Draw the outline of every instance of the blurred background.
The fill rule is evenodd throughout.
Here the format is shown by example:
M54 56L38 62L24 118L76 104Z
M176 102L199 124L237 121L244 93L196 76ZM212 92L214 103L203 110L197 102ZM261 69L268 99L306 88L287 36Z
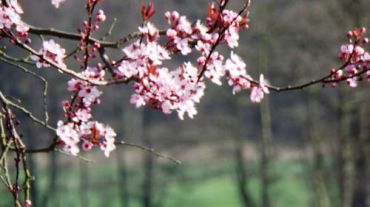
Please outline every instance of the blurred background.
M166 115L149 109L137 109L129 103L130 86L122 85L106 88L102 97L102 104L95 108L94 116L98 121L111 125L118 134L117 139L154 148L158 151L182 161L180 165L133 147L121 146L107 159L99 150L82 154L95 162L91 163L58 153L32 154L28 158L32 173L35 177L32 188L33 206L40 207L52 206L111 207L310 207L370 207L370 127L369 84L364 81L357 89L350 89L344 84L335 89L318 85L299 91L272 93L259 104L251 104L248 93L243 92L234 96L226 83L221 87L210 84L202 101L198 107L198 115L193 119L179 120L176 114ZM324 76L333 68L341 64L336 58L341 44L346 41L345 33L357 26L370 26L370 0L254 0L251 10L251 30L241 32L240 46L235 50L247 63L248 72L256 77L262 72L273 85L283 86L299 84ZM58 9L52 7L49 0L27 1L22 2L25 11L24 20L31 25L57 28L76 33L85 17L83 1L69 0ZM39 117L43 117L42 96L43 85L37 80L8 65L0 64L0 86L4 93L18 98ZM140 7L142 0L104 0L102 6L108 18L97 37L105 33L115 17L117 24L108 40L114 40L135 31L140 23ZM160 29L167 25L162 13L168 10L177 10L192 21L205 18L209 0L153 0L156 11L153 21ZM67 77L63 77L51 70L31 68L49 79L48 108L51 118L50 123L55 126L57 121L64 118L60 100L70 98L66 88ZM36 125L19 113L22 129L29 148L48 146L54 135ZM12 206L12 197L3 184L0 188L0 206ZM167 64L174 67L184 61L194 61L194 56L179 58ZM78 43L55 39L70 51ZM239 9L243 0L232 0L230 9ZM122 54L120 50L111 50L111 56L118 56ZM41 40L34 38L34 47L39 49ZM230 53L229 49L220 47L226 56Z

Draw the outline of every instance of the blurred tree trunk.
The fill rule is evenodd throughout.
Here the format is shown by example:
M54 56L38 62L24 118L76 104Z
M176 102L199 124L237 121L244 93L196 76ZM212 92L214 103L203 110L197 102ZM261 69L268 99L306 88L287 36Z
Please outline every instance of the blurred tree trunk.
M325 168L323 150L324 144L320 136L319 128L317 126L318 121L319 123L318 116L319 107L318 102L318 91L314 88L308 88L308 103L307 126L309 137L313 152L313 166L310 170L311 177L313 188L315 195L315 199L314 201L318 207L330 207L331 205L330 199L327 187L328 180L326 180L324 175Z
M364 188L366 176L365 176L367 169L364 165L366 162L364 156L366 153L366 144L360 144L354 139L362 135L356 135L350 130L354 124L352 122L351 113L354 108L353 103L354 96L343 90L340 90L338 103L339 105L338 109L339 130L337 159L338 167L338 182L340 207L360 206L363 207L366 202L364 197ZM367 11L365 6L363 6L366 0L331 0L329 6L333 7L331 13L334 21L341 30L356 27L361 27L364 18Z
M355 150L356 154L355 159L355 175L354 194L352 203L353 207L370 207L370 142L369 131L370 123L368 118L370 115L370 111L365 98L361 100L362 103L358 113L359 132Z
M89 189L88 185L89 181L89 175L88 166L86 162L80 159L79 161L80 171L80 184L79 188L80 200L80 205L81 207L90 206L89 203L88 193Z
M42 206L47 207L50 201L50 200L55 201L56 199L57 184L58 170L58 163L57 156L55 152L52 152L48 158L48 177L49 183L45 190L45 192L42 201ZM58 202L52 202L52 206L59 206L59 204Z
M118 178L117 187L120 200L120 206L123 207L129 207L130 205L130 197L128 173L127 165L125 157L125 153L124 149L120 149L116 151L117 171ZM137 118L132 112L128 106L124 106L123 114L122 118L125 124L124 130L123 134L126 135L122 138L124 142L127 139L133 138L137 138L136 135L136 130L135 121Z
M153 202L154 198L153 193L154 171L154 164L153 155L150 153L144 152L144 157L143 166L144 174L142 186L142 206L145 207L153 207ZM143 113L143 121L142 128L143 134L142 138L144 146L146 146L150 148L152 147L151 136L149 131L148 133L150 122L150 116L151 112L147 110Z
M339 174L338 179L340 198L340 207L351 207L352 200L353 196L353 183L354 173L353 152L350 128L351 124L351 116L350 105L347 103L348 99L348 92L343 90L339 95L339 102L338 115L339 125L338 142L339 146L338 153L338 158Z
M130 197L128 179L128 175L127 166L125 158L125 154L124 151L120 150L117 150L116 155L117 166L118 180L117 185L120 201L120 206L123 207L129 207L130 201Z
M39 206L40 204L40 200L38 184L37 180L33 182L31 182L31 184L30 195L34 206ZM28 165L32 176L37 177L38 177L38 168L37 161L35 161L34 156L36 155L29 154L27 158ZM32 149L38 147L34 144L37 143L30 137L38 137L33 135L32 130L30 127L27 127L27 134L31 135L28 137L27 138L27 146Z
M238 104L234 104L230 109L235 109L234 115L237 117L235 122L233 124L235 128L236 133L231 135L234 137L235 146L234 149L234 154L233 152L235 163L236 183L241 202L243 207L254 207L256 206L251 196L248 188L249 180L249 175L247 167L247 162L244 158L243 150L244 148L244 140L243 142L244 137L241 128L242 130L241 124L242 126L242 119L240 110L240 106Z
M271 200L269 191L271 186L271 173L270 171L272 155L272 139L271 118L269 102L269 97L265 96L264 100L260 104L261 126L261 133L262 137L261 144L261 179L262 183L261 190L261 201L263 207L271 207ZM268 74L267 67L268 69L268 57L267 50L264 45L260 50L259 65L259 72ZM268 42L268 35L263 35L266 43Z
M247 169L245 164L246 162L243 156L243 142L242 137L238 136L235 139L234 157L235 161L236 182L238 189L239 195L241 199L242 203L244 207L254 207L255 205L251 198L250 191L249 193L248 187L249 179Z
M31 182L31 188L30 192L32 200L34 206L38 206L40 202L39 199L39 191L38 187L37 182ZM29 156L28 154L27 160L30 172L31 172L32 176L37 177L38 177L37 169L38 169L37 163L34 159L34 156L30 154ZM31 145L27 145L30 146L31 149L32 147L32 143Z

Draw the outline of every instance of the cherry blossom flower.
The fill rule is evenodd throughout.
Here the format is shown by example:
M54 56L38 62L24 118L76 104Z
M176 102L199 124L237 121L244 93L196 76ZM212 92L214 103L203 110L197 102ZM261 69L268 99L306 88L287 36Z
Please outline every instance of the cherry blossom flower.
M264 94L262 88L258 87L252 87L250 98L252 102L257 103L261 102L262 98L263 100Z
M347 84L351 87L354 88L358 86L358 82L356 78L350 78L346 79Z
M233 94L234 94L243 90L251 88L251 84L249 80L253 79L247 74L245 62L237 55L233 52L231 52L230 59L227 60L224 66L227 72L227 76L229 85L233 87Z
M145 26L141 27L139 27L139 31L144 34L145 34L148 40L151 41L155 41L157 40L159 36L159 32L157 28L150 22L148 22Z
M115 149L115 140L116 134L112 128L95 121L86 121L82 120L78 123L73 122L69 123L63 123L62 121L58 121L57 134L63 143L63 150L76 156L80 151L79 145L81 144L83 150L87 151L91 150L94 146L99 146L104 153L106 157L109 157L110 152Z
M88 151L91 150L94 145L91 141L84 139L82 144L82 148L84 151Z
M60 67L66 67L66 66L63 61L64 57L66 56L65 52L66 52L64 48L63 48L53 40L51 38L51 40L43 42L43 48L39 50L38 55L33 55L32 54L31 59L37 62L36 65L38 68L45 67L50 67L50 64L45 60L52 61Z
M104 140L101 144L100 146L102 151L104 151L104 155L107 157L109 157L111 151L115 150L116 148L115 144L114 143L114 139L106 139L108 140Z
M189 45L189 38L181 38L175 37L174 39L174 43L175 43L177 48L181 53L182 55L186 55L190 53L191 53L191 49Z
M77 144L79 143L79 134L78 129L73 123L69 123L65 124L61 121L59 121L57 125L58 126L56 132L57 136L63 141L64 147L63 149L67 152L71 153L73 155L77 155L78 151L79 152Z
M0 9L0 29L5 29L10 30L15 27L18 36L27 36L27 31L28 33L29 28L21 19L20 14L24 12L23 11L22 9L16 1L12 1L10 5L12 6L1 6Z
M263 98L265 93L268 94L269 92L269 90L264 79L264 77L262 73L260 76L259 84L257 86L253 86L252 89L250 97L252 102L257 103L261 102L261 101Z
M90 110L86 109L78 109L76 113L75 114L75 118L74 116L73 121L77 122L82 121L82 122L86 122L90 119L91 119L92 116Z

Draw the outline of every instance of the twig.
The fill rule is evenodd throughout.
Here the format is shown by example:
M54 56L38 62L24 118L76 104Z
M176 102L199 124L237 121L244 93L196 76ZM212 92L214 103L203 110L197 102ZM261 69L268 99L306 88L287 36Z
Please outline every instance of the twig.
M13 143L13 140L9 139L9 140L6 145L4 150L2 152L0 158L0 163L2 163L6 156L6 155L10 148L12 143Z
M4 58L0 57L0 60L6 63L14 66L22 70L22 71L35 77L41 81L43 82L43 88L44 86L43 93L43 105L44 109L45 123L48 123L49 118L47 106L47 101L48 85L48 81L42 76L30 70L23 66L10 61L11 60L9 56L5 56L3 55L7 55L4 53L0 53ZM7 59L4 59L5 57ZM13 61L15 61L14 59Z
M166 159L171 161L175 163L176 164L181 164L181 161L172 157L158 152L153 148L151 148L136 144L124 142L125 141L119 141L114 144L119 145L121 145L131 147L137 148L142 150L153 154L157 156L158 157Z
M106 86L118 84L126 84L136 79L134 78L113 80L111 81L104 81L91 79L80 74L64 66L63 67L59 65L52 60L48 58L42 56L32 48L25 44L15 39L16 43L22 48L26 50L32 54L37 56L39 57L52 66L60 71L80 80L85 81L94 85L101 86Z
M34 122L39 124L50 130L55 132L56 129L53 127L49 125L45 122L41 120L36 117L27 109L26 108L19 105L13 102L6 98L2 92L1 90L0 93L0 100L8 105L12 106L20 110L21 111Z
M28 32L32 34L39 35L45 35L57 37L65 39L69 39L79 41L81 40L81 36L80 34L72 33L52 28L42 28L29 25L28 25L30 29L29 30ZM124 44L134 39L139 38L142 34L139 32L134 32L114 42L99 40L95 38L91 37L89 37L88 41L93 44L96 43L100 45L101 46L109 48L118 48ZM164 34L164 32L161 33Z
M83 156L78 155L76 156L71 154L59 149L55 149L53 150L64 155L73 157L77 157L77 158L82 160L83 161L84 161L88 163L93 163L96 161L87 158Z
M105 38L111 36L112 33L114 28L115 28L117 22L117 18L114 18L112 23L108 31L101 39L101 41L105 40Z

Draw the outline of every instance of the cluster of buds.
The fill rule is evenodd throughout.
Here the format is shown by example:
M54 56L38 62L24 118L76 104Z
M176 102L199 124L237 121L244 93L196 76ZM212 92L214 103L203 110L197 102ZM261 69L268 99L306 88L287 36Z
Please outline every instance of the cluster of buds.
M100 45L96 43L94 44L89 44L89 38L91 37L92 33L99 30L100 29L99 24L105 22L107 17L102 9L100 9L96 12L94 12L95 5L103 1L101 0L89 0L87 4L86 3L86 8L88 15L88 20L83 21L83 28L78 30L81 36L80 43L80 50L83 51L82 58L77 55L74 56L76 60L82 63L83 63L82 69L85 69L87 67L87 63L89 59L94 58L96 57L95 53L97 52L98 48L100 48Z
M364 36L366 29L364 28L359 29L358 27L353 30L348 32L347 35L348 39L348 43L342 45L338 56L343 63L342 67L338 69L332 69L331 73L332 79L340 81L345 80L347 84L351 87L357 87L359 81L363 79L363 75L366 75L368 80L370 80L370 65L369 67L370 60L370 52L366 51L365 46L369 43L369 39ZM332 82L333 86L335 86L337 82Z

